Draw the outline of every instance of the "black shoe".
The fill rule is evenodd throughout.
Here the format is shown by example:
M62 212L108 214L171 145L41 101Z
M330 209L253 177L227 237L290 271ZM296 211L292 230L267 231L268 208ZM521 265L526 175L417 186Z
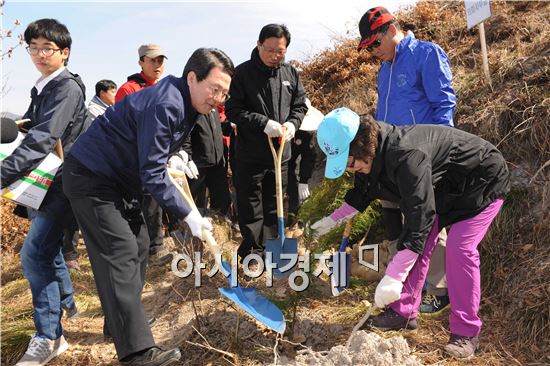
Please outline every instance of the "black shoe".
M172 261L173 257L173 253L164 248L162 248L152 253L150 253L149 256L148 261L149 265L154 266L161 266L166 264Z
M144 352L140 352L136 355L131 355L120 361L121 365L144 366L165 366L170 365L178 361L181 357L181 353L179 348L176 348L167 350L163 350L156 346L149 349Z
M402 316L396 312L392 309L388 307L385 311L373 317L370 317L360 329L370 329L375 328L383 331L394 330L398 330L405 329L412 330L417 329L417 323L416 319L408 319Z
M420 308L420 313L426 313L431 314L436 313L442 310L448 306L450 302L448 295L438 296L430 295L426 295L423 299Z

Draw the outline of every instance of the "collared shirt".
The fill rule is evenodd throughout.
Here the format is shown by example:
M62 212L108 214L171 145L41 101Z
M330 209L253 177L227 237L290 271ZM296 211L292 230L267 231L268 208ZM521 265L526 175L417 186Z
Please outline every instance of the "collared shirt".
M37 90L37 94L40 94L45 86L52 80L59 75L65 70L65 66L63 66L45 78L42 78L42 77L38 79L35 85L35 87Z

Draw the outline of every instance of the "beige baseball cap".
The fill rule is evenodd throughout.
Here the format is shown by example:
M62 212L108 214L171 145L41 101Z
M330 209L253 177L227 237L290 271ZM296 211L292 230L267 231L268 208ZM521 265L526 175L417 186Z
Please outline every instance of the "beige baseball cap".
M155 58L159 56L162 56L167 59L164 52L160 46L156 44L144 44L146 45L141 45L138 50L138 53L140 58L144 56L146 56L150 58Z

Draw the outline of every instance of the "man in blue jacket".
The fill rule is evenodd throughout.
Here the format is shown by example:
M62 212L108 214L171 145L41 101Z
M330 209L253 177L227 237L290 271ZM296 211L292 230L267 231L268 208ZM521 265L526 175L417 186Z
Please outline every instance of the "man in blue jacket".
M198 114L207 114L227 99L229 87L234 70L233 63L226 54L217 49L200 48L193 53L185 66L182 77L168 76L156 84L137 93L131 94L107 109L78 140L66 160L66 168L63 175L65 183L64 190L69 199L85 240L107 326L113 339L119 360L126 365L167 365L177 361L181 356L179 349L163 350L156 346L141 301L149 245L147 230L141 211L138 207L129 207L128 203L134 200L140 201L143 191L149 193L172 216L187 223L193 235L203 240L203 230L213 230L210 222L188 206L171 183L167 174L166 165L171 155L178 151L194 125Z
M456 97L451 84L452 75L447 55L439 46L433 43L417 40L412 32L404 33L396 19L384 7L376 7L367 11L360 20L359 27L361 38L358 50L366 49L382 61L378 76L378 103L376 113L376 120L398 125L431 124L453 127L453 116L456 105ZM420 311L429 313L439 311L449 303L446 287L445 266L445 250L446 232L443 228L434 253L427 281L428 296L423 301ZM382 200L383 215L388 239L394 243L402 232L402 216L398 204Z

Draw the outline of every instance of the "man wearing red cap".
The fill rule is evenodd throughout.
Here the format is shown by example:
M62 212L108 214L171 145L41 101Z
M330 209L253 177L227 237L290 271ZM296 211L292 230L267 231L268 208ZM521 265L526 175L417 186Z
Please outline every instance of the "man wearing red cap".
M376 120L398 125L435 124L453 127L453 115L456 105L456 97L451 84L452 75L447 55L439 46L433 43L417 40L412 32L404 33L394 16L383 7L374 7L365 13L358 24L361 38L358 50L366 49L382 61L378 76L378 102L376 114ZM446 286L445 267L445 250L446 232L444 228L440 234L427 278L428 295L421 305L421 312L437 312L449 304ZM388 238L395 244L402 232L402 216L398 203L382 201L383 216ZM390 248L391 251L396 252L398 248Z

